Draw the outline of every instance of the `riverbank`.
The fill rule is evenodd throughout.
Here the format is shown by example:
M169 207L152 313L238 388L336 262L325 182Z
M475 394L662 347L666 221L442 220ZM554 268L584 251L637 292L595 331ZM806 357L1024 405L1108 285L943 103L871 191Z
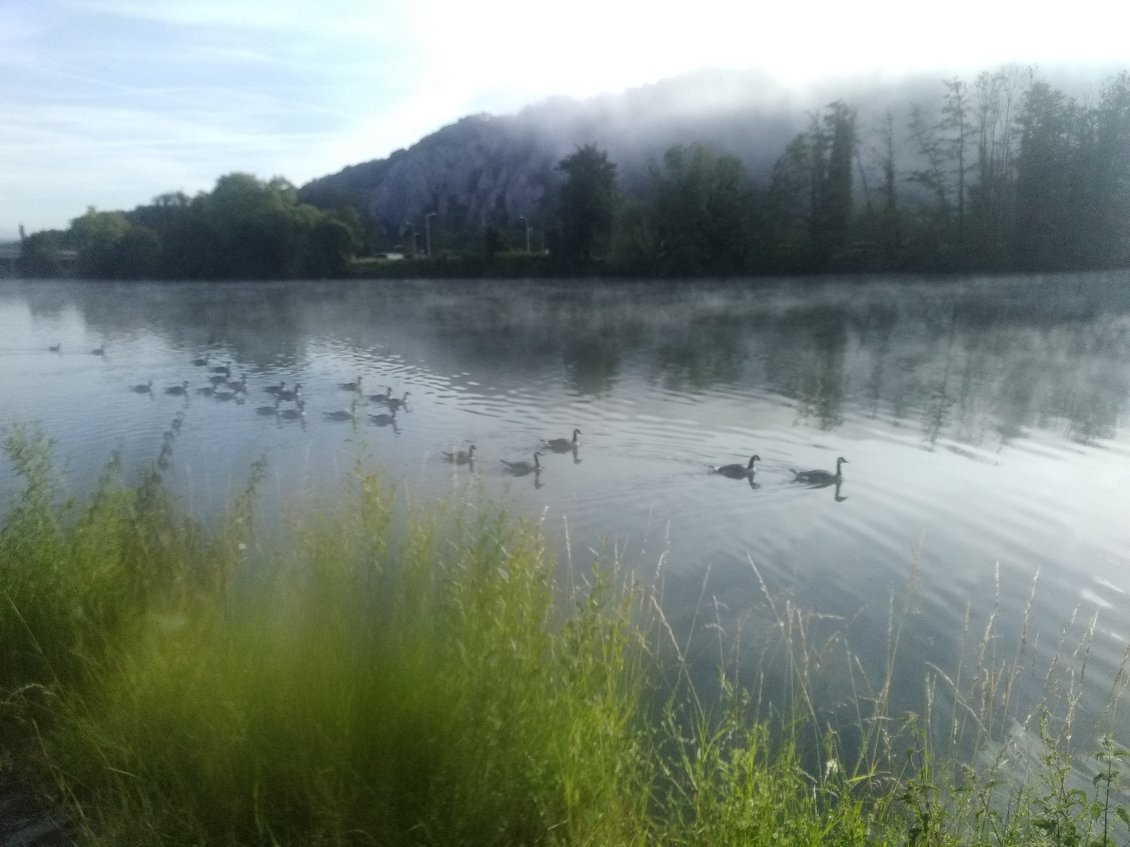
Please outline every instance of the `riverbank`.
M713 691L694 679L689 659L712 648L677 636L658 603L659 586L640 584L607 562L553 562L538 528L482 503L408 505L368 469L358 467L335 497L295 504L291 518L268 535L256 529L254 505L263 467L254 465L221 526L206 528L193 521L163 487L159 460L137 485L124 485L112 461L96 494L80 503L61 497L45 440L19 429L4 438L7 457L24 481L24 495L0 526L1 736L40 794L67 808L84 844L753 844L1105 844L1127 816L1117 765L1125 753L1112 739L1093 750L1071 748L1071 716L1046 708L1018 732L1008 711L1010 675L1021 672L1017 655L991 659L992 630L975 640L976 675L934 676L936 713L902 716L887 712L888 680L854 680L854 719L834 728L818 722L814 706L851 651L817 633L814 619L784 602L773 606L778 641L755 646L767 659L761 677L742 680L730 674L721 649ZM892 608L887 637L894 653L908 612Z

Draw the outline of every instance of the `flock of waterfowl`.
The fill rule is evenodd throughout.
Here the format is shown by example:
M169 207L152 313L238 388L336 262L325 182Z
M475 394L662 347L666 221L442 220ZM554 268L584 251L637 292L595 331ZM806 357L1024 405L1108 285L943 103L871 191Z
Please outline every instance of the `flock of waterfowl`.
M367 395L363 393L363 377L359 375L355 380L338 383L338 389L355 394L351 408L323 412L325 420L347 422L361 420L361 400L385 406L387 411L368 414L368 420L378 426L391 426L397 431L397 411L406 407L410 392L405 390L400 397L394 397L392 387L385 385L385 391ZM238 379L233 379L230 360L221 365L211 365L210 353L193 359L194 366L209 369L208 385L190 390L190 380L162 388L164 395L187 397L193 393L223 401L228 399L245 404L248 393L247 374L243 371ZM305 420L306 404L301 382L288 386L286 380L264 387L264 391L274 397L273 402L256 408L257 414L276 417L282 420ZM517 476L540 473L543 469L541 459L546 451L557 453L572 453L577 462L581 430L575 427L570 438L543 439L539 448L532 455L532 462L501 459L505 472ZM803 470L789 469L793 476L792 482L814 488L836 485L837 491L843 480L842 465L849 462L845 457L838 457L834 471L819 469ZM753 454L746 464L736 463L708 466L709 472L731 479L748 481L753 486L759 455ZM472 444L465 450L442 451L442 460L455 465L474 465L476 447ZM129 387L133 393L153 395L155 391L153 379L143 383ZM105 356L104 346L89 351L94 355ZM59 353L60 344L54 344L48 349Z
M193 359L193 366L208 369L207 385L192 389L190 380L185 379L179 384L165 387L161 390L165 395L188 397L193 394L244 405L249 398L248 376L244 370L238 378L233 378L232 364L230 360L221 365L212 365L209 354ZM358 419L361 414L359 401L364 400L384 405L389 411L369 414L369 419L378 426L396 426L396 412L406 406L411 391L406 391L399 397L394 397L392 387L386 386L384 392L364 396L362 392L362 377L354 381L339 383L337 387L356 395L350 408L324 412L323 417L330 421L352 421ZM274 416L282 420L306 420L306 400L301 382L290 385L284 380L278 383L265 386L262 390L273 397L273 402L258 407L254 410L262 416ZM134 385L129 388L133 393L153 395L156 391L153 380L149 379L144 383ZM98 348L90 352L101 356L105 353L104 348ZM58 344L49 349L58 353Z

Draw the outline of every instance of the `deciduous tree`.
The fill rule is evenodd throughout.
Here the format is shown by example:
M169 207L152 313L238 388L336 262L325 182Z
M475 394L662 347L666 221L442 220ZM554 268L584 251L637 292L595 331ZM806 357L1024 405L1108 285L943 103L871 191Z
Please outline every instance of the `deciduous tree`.
M566 260L589 261L596 251L607 243L612 228L617 197L616 186L616 165L609 160L605 152L590 144L582 147L559 163L557 168L564 176L559 195L559 212L561 231L559 247Z

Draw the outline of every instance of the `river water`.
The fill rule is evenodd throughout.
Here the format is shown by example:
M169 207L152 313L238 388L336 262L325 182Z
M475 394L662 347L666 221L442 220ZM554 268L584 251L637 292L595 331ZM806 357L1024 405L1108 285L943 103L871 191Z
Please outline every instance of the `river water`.
M543 522L558 555L584 570L597 552L662 583L664 611L704 677L739 639L748 657L778 659L785 609L805 609L810 650L849 649L845 670L829 672L819 708L834 720L867 685L878 688L899 622L892 700L898 708L920 708L925 677L935 668L964 684L984 666L1024 654L1014 706L1021 717L1043 698L1080 696L1092 732L1127 733L1107 708L1130 637L1130 432L1130 272L1081 276L665 283L418 281L405 282L178 284L0 280L0 425L36 424L54 438L63 480L77 494L89 490L116 449L134 474L154 460L174 419L180 422L169 480L185 506L204 520L222 512L246 481L253 461L265 455L268 469L262 497L268 511L302 493L331 487L360 460L418 500L486 496ZM541 472L514 476L501 460L532 462L543 438L568 438L580 429L577 450L543 451ZM229 363L233 381L246 373L246 396L207 396L212 368ZM794 470L834 469L839 456L847 460L838 486L796 483ZM745 462L760 455L752 482L709 473L709 465ZM264 389L302 384L303 416ZM0 505L9 504L17 486L6 458L0 465ZM390 422L386 403L365 397L388 392L408 400ZM442 454L473 446L475 462L451 465ZM1048 682L1051 667L1071 668L1060 681ZM360 379L360 396L339 386ZM188 382L186 397L165 393Z

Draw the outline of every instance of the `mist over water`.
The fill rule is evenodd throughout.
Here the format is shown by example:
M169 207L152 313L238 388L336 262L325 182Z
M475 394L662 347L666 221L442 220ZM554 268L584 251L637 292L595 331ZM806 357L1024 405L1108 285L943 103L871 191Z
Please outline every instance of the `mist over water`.
M1083 687L1096 715L1105 704L1130 636L1130 533L1125 520L1125 485L1130 473L1126 410L1130 386L1130 275L1122 274L986 279L659 284L437 282L254 284L0 283L1 425L38 424L55 439L62 478L75 494L90 490L115 449L123 451L128 478L153 462L174 420L179 421L168 481L188 510L207 521L224 511L262 454L269 464L260 509L269 518L305 493L330 490L360 462L417 499L488 498L543 522L557 556L583 574L596 553L663 582L664 609L708 680L737 643L751 665L775 642L774 604L790 603L818 614L812 637L843 630L862 669L878 677L888 652L890 607L906 611L895 676L897 705L917 708L927 667L954 668L961 651L995 620L994 651L1005 657L1022 648L1036 669L1068 658L1094 621ZM205 396L213 368L229 363L234 381L246 372L247 396ZM847 692L833 671L820 707L830 719L845 718ZM846 457L839 485L809 486L794 482L794 470L832 470ZM278 383L302 384L305 417L265 391ZM760 455L752 482L709 473L709 466L745 462ZM0 468L0 506L9 507L19 485L6 458ZM510 474L501 460L530 462L540 449L540 473ZM577 450L551 451L541 440L568 437L580 429ZM442 454L473 446L474 462L452 465ZM1032 673L1019 697L1038 698L1043 680ZM393 416L378 393L408 400ZM187 397L165 393L188 379ZM338 386L361 378L360 395ZM153 393L131 391L152 378Z

